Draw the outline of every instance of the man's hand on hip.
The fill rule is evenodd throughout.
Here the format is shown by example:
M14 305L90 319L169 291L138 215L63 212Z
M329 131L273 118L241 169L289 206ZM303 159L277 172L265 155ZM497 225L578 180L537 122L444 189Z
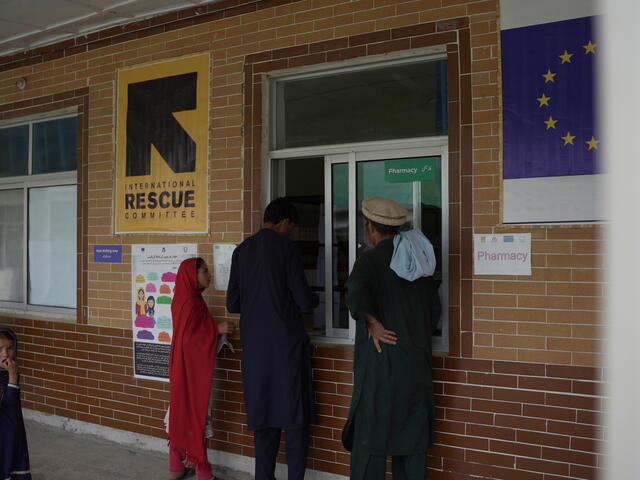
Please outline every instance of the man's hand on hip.
M381 322L371 314L365 313L364 316L366 320L369 337L372 338L374 345L378 353L382 353L381 343L392 345L396 345L397 341L397 337L395 332L385 329Z

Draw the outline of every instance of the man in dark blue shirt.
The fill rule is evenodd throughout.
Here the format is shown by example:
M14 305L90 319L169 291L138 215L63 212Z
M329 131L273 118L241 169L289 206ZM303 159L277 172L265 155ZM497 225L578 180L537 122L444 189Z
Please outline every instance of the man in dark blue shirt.
M308 432L313 413L313 400L309 338L304 328L300 313L302 309L315 308L319 301L318 296L312 292L307 282L300 253L296 245L287 237L298 221L298 214L294 205L283 197L270 202L265 210L263 228L240 244L233 254L227 298L227 309L233 313L240 313L240 331L243 350L242 367L244 394L249 429L254 431L256 457L255 480L273 480L281 430L286 430L286 448L289 480L303 480L308 447Z

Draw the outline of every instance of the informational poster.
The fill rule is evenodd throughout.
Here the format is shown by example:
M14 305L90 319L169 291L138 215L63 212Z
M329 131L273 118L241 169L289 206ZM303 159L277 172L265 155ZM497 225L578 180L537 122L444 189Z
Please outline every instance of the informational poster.
M231 244L213 244L214 272L213 271L215 289L221 291L226 291L228 287L230 272L232 256L237 245Z
M516 275L527 276L531 275L531 233L522 234L502 234L496 235L474 234L474 274L479 275Z
M171 342L173 335L171 305L174 296L176 276L180 264L184 259L197 257L197 244L154 244L150 245L132 245L132 314L134 353L134 377L168 381L168 364Z
M118 74L116 174L115 203L115 233L142 233L150 232L199 233L208 231L208 134L209 108L208 103L209 81L209 54L204 54L148 65L120 70Z

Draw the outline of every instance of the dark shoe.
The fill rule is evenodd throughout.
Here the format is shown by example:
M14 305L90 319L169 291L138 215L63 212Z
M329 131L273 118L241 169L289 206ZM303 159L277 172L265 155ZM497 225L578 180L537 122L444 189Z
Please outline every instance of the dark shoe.
M184 468L184 469L180 475L176 477L171 477L171 479L169 480L183 480L195 475L195 469L191 468Z

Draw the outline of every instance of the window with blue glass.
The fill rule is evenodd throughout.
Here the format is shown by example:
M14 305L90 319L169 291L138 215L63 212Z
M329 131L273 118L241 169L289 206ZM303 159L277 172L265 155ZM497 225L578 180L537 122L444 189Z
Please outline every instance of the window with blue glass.
M76 283L77 163L77 136L78 122L76 114L38 119L0 126L0 308L35 309L76 309Z
M76 139L77 121L77 117L71 117L60 119L41 122L33 124L33 171L34 174L47 173L76 170L76 152L77 144Z

